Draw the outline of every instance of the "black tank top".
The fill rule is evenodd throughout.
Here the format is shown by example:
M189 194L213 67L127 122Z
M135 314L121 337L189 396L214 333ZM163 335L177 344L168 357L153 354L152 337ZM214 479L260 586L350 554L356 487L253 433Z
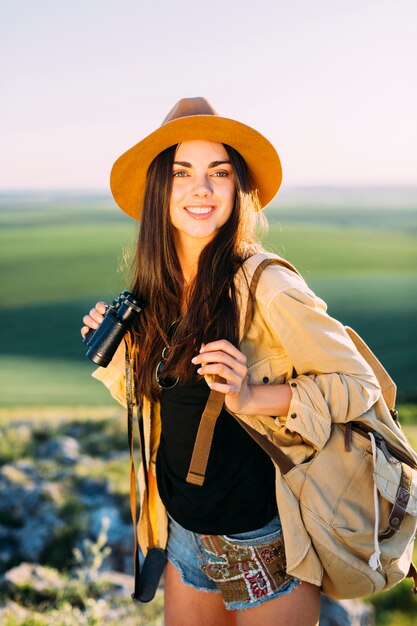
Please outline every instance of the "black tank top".
M275 492L275 469L269 457L224 408L217 420L204 483L201 487L187 483L186 478L199 424L210 390L204 380L200 379L184 384L179 384L171 389L162 391L160 402L162 427L161 438L156 461L157 481L160 496L168 512L180 525L193 532L205 534L230 534L250 531L260 528L269 522L277 512Z

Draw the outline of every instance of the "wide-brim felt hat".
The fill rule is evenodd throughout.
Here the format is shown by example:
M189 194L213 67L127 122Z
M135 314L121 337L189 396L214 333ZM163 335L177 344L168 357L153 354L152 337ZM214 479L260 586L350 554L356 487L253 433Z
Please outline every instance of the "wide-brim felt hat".
M111 172L110 183L112 194L119 207L132 218L140 220L148 168L156 156L169 147L190 140L205 140L229 145L239 152L247 164L252 184L259 194L261 208L265 207L274 197L278 191L282 180L282 170L279 157L273 145L259 132L240 122L220 116L204 97L181 99L170 111L159 128L150 134L119 157L114 164Z

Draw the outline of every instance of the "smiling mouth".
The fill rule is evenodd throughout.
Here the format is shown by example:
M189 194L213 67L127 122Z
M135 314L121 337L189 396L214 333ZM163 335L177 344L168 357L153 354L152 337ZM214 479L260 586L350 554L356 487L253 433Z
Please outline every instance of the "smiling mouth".
M185 206L184 208L187 212L188 213L194 217L198 218L202 218L207 217L215 210L215 206L210 205L210 206L204 205L206 206Z

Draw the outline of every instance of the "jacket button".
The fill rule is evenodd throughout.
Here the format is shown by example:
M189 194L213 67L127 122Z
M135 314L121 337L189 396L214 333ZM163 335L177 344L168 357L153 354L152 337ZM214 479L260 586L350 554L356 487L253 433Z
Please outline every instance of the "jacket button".
M394 528L398 528L400 524L400 520L396 517L394 517L391 521L391 526Z
M269 382L269 378L265 376L264 378L263 376L263 382L264 384L268 384Z
M297 416L297 414L295 413L293 413L289 416L292 418L296 418Z
M297 387L297 384L296 383L291 383L291 387L295 387L293 388Z

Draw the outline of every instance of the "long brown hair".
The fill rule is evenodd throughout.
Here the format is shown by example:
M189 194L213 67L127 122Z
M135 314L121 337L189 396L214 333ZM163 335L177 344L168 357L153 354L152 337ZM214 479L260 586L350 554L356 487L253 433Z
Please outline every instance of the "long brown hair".
M190 362L202 344L222 338L236 345L238 341L239 314L235 287L233 278L244 260L261 249L254 235L259 215L259 200L251 184L246 163L238 152L228 145L224 145L235 173L236 187L234 206L230 217L200 254L196 276L186 289L174 243L173 229L169 216L169 207L174 156L177 148L176 144L160 153L149 166L141 221L133 269L133 293L142 297L145 302L144 310L134 330L135 342L138 348L135 352L135 367L138 392L153 400L157 399L160 390L156 382L155 370L164 347L169 346L164 367L164 375L179 377L182 382L190 381L197 368ZM184 297L187 305L185 314L181 315L181 302Z

